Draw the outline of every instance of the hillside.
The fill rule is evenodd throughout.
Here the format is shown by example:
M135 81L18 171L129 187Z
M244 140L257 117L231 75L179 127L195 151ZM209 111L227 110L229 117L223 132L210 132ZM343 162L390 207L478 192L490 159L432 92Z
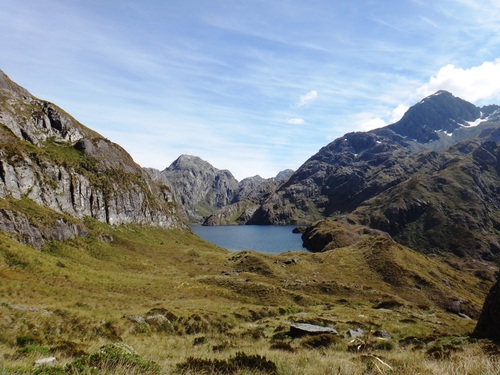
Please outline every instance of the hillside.
M399 122L370 132L349 133L325 146L308 160L273 194L263 203L248 222L254 224L306 224L325 218L347 215L357 223L387 232L404 245L426 252L448 252L497 261L498 253L497 233L500 197L496 188L500 178L497 158L498 146L499 106L478 108L446 92L439 92L412 106Z
M86 234L85 226L78 221L88 216L110 224L145 223L164 228L181 228L185 226L176 213L176 208L170 189L155 184L125 150L81 124L54 104L35 98L26 90L18 86L0 70L0 229L13 234L18 239L39 248L48 240L59 240Z
M424 252L438 252L445 249L460 256L477 257L491 261L498 260L500 245L498 238L498 231L500 227L500 198L497 188L500 183L500 150L498 144L500 129L482 134L477 140L458 143L439 155L432 153L427 154L428 162L420 171L407 180L369 200L362 203L350 216L353 220L388 233L401 243ZM428 166L432 164L434 168Z
M4 354L0 366L7 373L28 373L34 360L54 355L61 366L68 364L67 371L78 362L81 370L92 363L103 373L123 373L125 365L139 374L164 373L203 373L197 365L223 366L210 361L227 361L237 353L264 358L277 366L279 374L322 374L335 363L339 374L359 373L366 365L367 357L371 363L379 358L401 373L417 366L429 373L439 374L448 365L459 366L466 364L479 370L491 364L478 344L468 342L467 336L473 329L483 300L492 282L484 279L495 271L486 265L452 258L446 262L414 252L386 238L366 236L359 243L333 251L315 254L304 252L269 255L250 252L231 253L204 242L187 232L134 226L112 226L87 218L88 237L48 243L40 252L16 242L0 233L0 315L0 351ZM309 337L290 339L289 330L293 321L333 327L339 334L322 337L324 344ZM133 348L135 356L100 357L99 348L113 345L123 348ZM349 331L363 332L357 342L369 346L353 350ZM435 350L440 355L456 351L462 353L445 361L426 356ZM192 372L181 372L182 365L192 367ZM373 336L375 331L384 332L385 338ZM259 373L255 367L241 373ZM116 361L111 368L105 358ZM446 342L448 350L439 349Z

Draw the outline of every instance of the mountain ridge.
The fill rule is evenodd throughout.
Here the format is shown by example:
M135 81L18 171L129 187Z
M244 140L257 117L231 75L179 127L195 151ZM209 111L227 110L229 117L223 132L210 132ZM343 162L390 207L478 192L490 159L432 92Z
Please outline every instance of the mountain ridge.
M0 228L17 236L23 241L39 248L48 240L70 238L85 233L85 224L73 222L89 217L111 224L146 224L166 228L187 228L178 217L172 195L168 188L157 186L125 150L80 123L54 104L37 98L13 82L4 73L0 71L0 195L1 203ZM49 209L46 216L51 218L47 223L37 222L27 212L31 203ZM24 199L33 202L26 205L20 204Z
M255 212L248 224L309 224L326 218L348 215L354 221L372 228L387 231L403 244L426 252L447 251L464 256L473 256L491 260L498 258L496 235L499 193L494 187L498 181L497 150L500 106L492 105L479 108L445 91L441 91L424 99L409 109L399 122L367 132L348 133L325 146L312 156L279 188ZM433 188L434 202L431 206L424 203L417 190L413 191L411 181L421 181L424 186L436 184L426 181L434 175L449 175L438 181L456 181L451 185L459 188ZM437 236L440 230L448 232L458 230L470 238L461 244L448 235ZM451 166L459 160L464 160L460 165L466 172ZM472 200L467 204L459 204L465 198ZM427 212L427 221L423 222L422 213ZM437 241L424 240L430 235ZM480 245L470 247L474 240ZM396 202L406 202L400 208Z
M261 201L263 197L293 173L292 169L279 172L276 177L265 179L258 175L245 178L238 182L229 170L216 168L206 161L197 156L182 154L167 167L161 171L151 168L145 168L155 182L168 186L173 192L176 200L181 206L184 218L190 223L202 223L206 225L241 224L251 216L247 211L250 205L252 213ZM228 216L235 216L235 210L245 217L235 221ZM217 224L212 220L217 217Z
M111 224L139 223L168 228L187 228L185 222L203 222L207 225L246 224L309 224L315 221L345 215L355 223L387 232L401 243L424 252L449 251L461 256L476 256L490 261L500 257L500 245L495 236L500 227L500 200L496 185L500 184L499 171L500 107L496 105L477 107L445 91L439 91L411 107L399 122L372 131L348 133L323 147L296 171L285 171L270 179L255 176L238 182L229 170L219 170L197 156L182 155L163 171L141 168L124 149L82 125L54 104L35 98L1 72L0 77L0 115L2 151L0 162L0 196L3 208L0 227L11 232L22 233L39 247L46 239L70 237L85 232L84 225L72 222L72 217L81 220L87 216ZM20 209L24 197L55 212L54 220L60 224L37 228ZM456 241L451 234L456 230L462 234L462 241ZM179 212L184 216L184 221L177 217Z

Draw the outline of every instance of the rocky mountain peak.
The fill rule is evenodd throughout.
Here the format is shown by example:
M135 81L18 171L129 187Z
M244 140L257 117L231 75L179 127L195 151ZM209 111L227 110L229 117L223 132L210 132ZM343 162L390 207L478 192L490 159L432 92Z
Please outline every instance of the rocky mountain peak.
M447 91L441 90L423 99L409 109L399 121L386 127L398 134L421 143L427 143L439 139L437 132L442 132L450 134L457 129L471 125L471 123L481 118L482 114L481 109L473 104L454 96Z
M232 203L234 198L238 191L238 182L228 170L219 170L206 161L197 156L183 154L176 159L171 165L161 172L153 169L147 170L150 175L156 182L168 186L174 193L175 198L182 206L183 214L188 221L193 222L201 222L205 216L212 214L216 210Z
M290 169L286 169L284 170L279 172L274 179L274 180L279 181L285 181L287 180L293 175L294 171L295 170Z
M202 169L202 168L209 169L216 169L212 165L204 160L197 156L182 154L166 169L186 168L190 168L195 167Z

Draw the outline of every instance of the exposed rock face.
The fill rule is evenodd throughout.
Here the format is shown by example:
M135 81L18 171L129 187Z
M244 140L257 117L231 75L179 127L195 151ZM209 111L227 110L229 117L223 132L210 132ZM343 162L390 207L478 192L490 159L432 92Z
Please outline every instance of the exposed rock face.
M265 179L259 176L250 177L238 182L229 171L216 169L211 164L196 156L182 155L168 167L162 171L150 168L146 170L155 181L169 187L174 193L175 199L182 207L184 217L190 222L212 225L245 224L252 216L258 206L266 196L275 191L278 186L294 172L290 170L286 170L279 173L275 178Z
M165 187L160 189L122 148L82 125L55 105L33 97L25 90L14 84L6 75L0 73L0 198L10 200L26 199L61 214L80 219L88 216L110 224L132 223L153 225L165 228L176 228L185 227L176 214L170 191ZM0 227L10 232L19 232L23 241L39 247L46 239L64 238L81 233L82 229L72 225L62 225L47 226L41 230L28 221L27 217L12 208L2 211ZM16 206L12 201L10 206Z
M215 168L207 162L196 156L186 155L182 155L161 173L155 170L147 169L154 180L169 187L174 193L176 200L182 205L185 217L192 222L201 222L205 216L209 215L218 209L232 203L238 190L238 182L229 171Z
M0 230L9 233L20 242L24 243L36 249L40 249L47 240L56 240L61 241L79 236L83 236L87 234L85 227L81 224L67 221L63 218L59 218L53 221L50 226L37 226L32 224L29 217L25 214L15 210L0 209Z
M500 223L500 195L497 187L500 186L500 146L492 139L500 134L500 130L496 130L486 137L457 144L439 155L427 154L428 163L423 163L418 173L413 174L411 178L365 202L356 209L350 216L352 220L389 233L397 241L411 248L425 252L439 252L445 250L460 256L478 257L490 261L498 258L500 251L500 243L496 233Z
M451 251L458 255L468 255L490 260L497 258L500 253L496 233L500 216L500 193L496 187L499 183L498 144L500 138L498 116L500 112L498 105L478 108L446 92L438 92L412 107L400 121L392 125L369 132L349 133L326 146L302 165L291 177L263 202L249 222L255 224L296 224L309 223L327 217L348 215L351 221L387 232L402 244L427 252Z
M238 187L238 191L233 200L235 203L223 207L205 219L202 225L223 225L244 224L249 223L259 206L272 193L285 181L293 174L293 170L285 170L278 173L276 177L267 179L257 176L246 178L239 182Z
M477 338L485 338L490 339L498 343L500 342L500 320L498 319L500 312L500 285L498 280L492 287L485 300L483 308L478 320L476 327L472 335Z

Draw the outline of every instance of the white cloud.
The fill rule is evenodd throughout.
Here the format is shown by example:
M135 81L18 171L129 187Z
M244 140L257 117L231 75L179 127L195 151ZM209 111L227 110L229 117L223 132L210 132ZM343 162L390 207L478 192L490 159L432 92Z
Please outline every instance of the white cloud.
M389 123L394 123L400 120L409 108L407 105L401 104L399 105L391 111L389 119Z
M492 62L487 61L478 66L474 66L467 69L460 68L450 64L443 67L439 70L436 76L432 76L427 83L418 89L418 92L423 98L439 90L446 90L463 99L472 102L483 102L486 104L493 104L493 101L500 101L500 58Z
M382 127L387 125L386 121L385 121L381 118L374 118L365 122L360 125L360 129L363 131L367 131Z
M301 95L300 98L298 105L298 107L303 107L307 105L318 98L318 94L316 90L312 90L310 91L304 95Z
M296 125L300 125L305 123L305 120L301 118L291 118L287 121L289 124Z
M404 114L408 109L408 105L400 104L392 110L385 113L383 117L377 117L373 114L367 113L360 114L358 118L359 129L363 131L367 131L383 127L390 124L394 123L400 120Z

